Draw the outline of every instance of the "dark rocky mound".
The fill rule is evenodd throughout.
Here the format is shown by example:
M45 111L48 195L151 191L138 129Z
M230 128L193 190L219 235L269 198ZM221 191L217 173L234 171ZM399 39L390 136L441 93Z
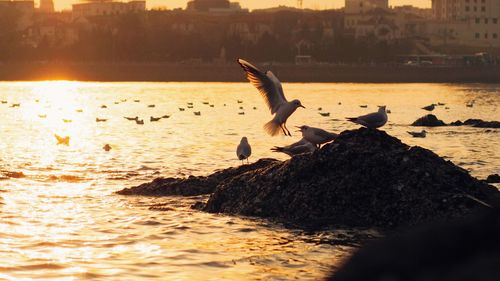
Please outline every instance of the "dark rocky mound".
M500 235L500 213L496 211L473 219L429 226L408 232L400 236L386 238L373 242L357 251L343 266L327 280L334 281L349 281L370 280L374 281L391 280L398 280L415 281L419 280L434 281L449 281L464 280L487 281L498 280L500 275L500 244L497 239Z
M125 195L165 196L170 195L194 196L212 193L219 183L238 176L246 172L251 171L256 172L263 168L280 162L273 159L261 159L256 162L248 165L242 165L238 167L230 168L219 171L207 176L191 176L187 178L158 178L149 183L145 183L135 187L127 188L117 192L118 194Z
M413 126L435 127L440 126L470 126L480 128L500 128L500 121L486 121L479 119L468 119L462 122L463 121L458 120L447 125L444 121L438 119L434 114L428 114L418 119L411 124Z
M411 124L413 126L422 126L429 127L446 126L446 123L441 120L439 120L436 116L432 114L428 114L418 119Z
M496 174L491 174L493 175L489 175L486 180L487 183L500 183L500 175Z
M287 161L266 166L256 171L249 171L234 177L230 177L220 183L204 207L205 211L273 218L281 221L292 222L301 227L317 227L329 225L341 225L371 227L393 227L419 224L426 222L461 217L484 208L493 202L499 193L497 189L472 177L464 170L445 160L428 150L418 147L410 147L381 131L361 128L357 130L344 132L332 143L311 155L299 155Z
M498 121L484 121L480 119L467 119L467 120L463 122L459 120L456 121L449 124L451 126L461 126L465 125L466 126L470 126L480 128L500 128L500 122Z

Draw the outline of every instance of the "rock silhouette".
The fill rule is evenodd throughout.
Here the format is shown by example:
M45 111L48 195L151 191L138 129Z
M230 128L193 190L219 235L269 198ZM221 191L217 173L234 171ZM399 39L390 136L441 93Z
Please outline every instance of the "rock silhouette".
M270 159L263 159L253 164L223 170L206 177L190 177L186 179L157 179L152 182L120 191L119 194L162 195L195 195L212 193L207 202L196 203L195 207L208 212L261 217L289 223L300 228L318 228L326 226L353 226L391 228L415 225L435 221L442 221L465 216L496 204L500 192L495 188L470 176L468 172L428 150L420 147L411 147L382 131L362 128L355 130L342 132L336 140L310 155L298 155L284 162Z

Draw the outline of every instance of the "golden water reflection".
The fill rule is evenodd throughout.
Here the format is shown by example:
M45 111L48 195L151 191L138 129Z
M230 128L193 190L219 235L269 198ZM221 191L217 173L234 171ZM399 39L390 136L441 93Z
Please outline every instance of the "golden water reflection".
M201 213L188 208L194 201L201 199L124 197L113 195L113 191L150 180L158 176L181 176L193 174L206 174L214 170L240 164L235 155L235 148L242 136L247 136L253 148L252 161L264 157L287 158L271 152L270 147L294 142L300 136L270 138L262 129L262 125L271 118L256 90L246 83L89 83L65 81L44 82L0 82L0 99L8 102L0 105L1 123L0 192L0 280L71 280L94 279L103 280L130 279L205 280L318 279L327 274L330 268L350 252L349 244L333 245L318 242L325 237L334 239L344 231L336 230L311 236L262 221ZM464 127L431 128L426 139L413 139L405 131L415 130L407 125L427 112L419 108L432 103L443 102L449 109L438 107L434 113L447 122L472 118L500 121L498 85L377 84L284 84L288 99L299 98L308 109L300 109L289 119L288 126L307 124L337 132L356 127L344 121L344 117L362 114L375 110L376 105L384 104L390 109L389 122L384 130L410 144L426 147L462 166L480 178L495 173L500 163L500 142L499 131ZM53 135L70 136L70 146L58 145ZM150 210L156 204L165 204L172 210L162 212ZM124 118L139 116L145 120L144 126ZM149 116L159 117L167 114L172 117L149 123ZM194 108L180 113L178 107L186 107L188 102L194 102ZM326 118L318 114L318 107L332 115ZM112 150L106 153L102 148L104 144L111 144ZM470 100L476 100L473 109L464 106ZM243 105L245 115L237 115ZM105 122L96 122L96 118L109 119ZM195 116L192 111L201 111L201 116ZM14 103L20 103L20 107L9 107ZM358 106L368 104L367 110Z

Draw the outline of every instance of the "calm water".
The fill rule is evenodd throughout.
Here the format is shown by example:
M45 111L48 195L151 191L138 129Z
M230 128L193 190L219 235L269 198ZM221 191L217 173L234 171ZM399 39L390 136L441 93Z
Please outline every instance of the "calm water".
M188 280L317 279L326 275L330 269L351 251L349 244L319 243L323 240L346 236L346 230L336 230L310 235L280 227L263 221L202 213L188 209L196 198L160 198L126 197L114 195L114 191L150 180L158 176L178 176L207 174L213 170L238 165L234 150L242 136L247 136L253 148L251 161L263 157L286 158L269 150L270 146L287 144L300 138L297 133L293 138L281 137L273 138L266 136L261 126L271 118L256 90L245 83L84 83L63 82L0 82L0 99L8 102L0 105L1 129L0 152L0 280L78 280L94 278L100 280L139 280L155 279ZM500 131L462 127L428 129L428 138L412 139L405 131L414 129L407 125L427 112L419 108L432 103L443 102L449 109L440 106L433 112L446 122L475 118L500 121L500 85L372 84L285 84L284 88L289 98L300 98L307 109L299 109L289 121L288 127L305 124L322 127L336 132L357 127L342 119L376 110L376 105L386 105L392 112L385 130L409 144L426 147L462 166L480 178L500 171ZM53 134L72 137L69 146L57 145ZM139 116L145 119L144 126L125 120L123 116ZM153 123L149 122L149 116L161 116L166 114L172 117ZM318 114L318 106L331 113L331 117L323 117ZM181 112L177 108L186 106L188 102L194 102L194 108ZM106 153L102 148L107 142L114 148ZM474 99L476 104L471 108L464 105ZM108 118L107 122L96 122L95 118ZM195 116L192 111L201 111L201 116ZM20 107L9 107L14 103L20 103ZM364 103L368 108L359 108Z

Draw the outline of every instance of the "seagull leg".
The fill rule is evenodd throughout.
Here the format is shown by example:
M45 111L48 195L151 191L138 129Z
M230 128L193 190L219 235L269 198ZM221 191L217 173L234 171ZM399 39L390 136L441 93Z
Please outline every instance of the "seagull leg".
M286 123L283 123L283 126L286 130L288 134L288 136L291 136L291 134L287 127L286 128ZM285 135L287 135L286 133Z
M285 136L287 136L287 132L284 127L284 124L281 124L280 127L281 128L283 133L284 133Z

